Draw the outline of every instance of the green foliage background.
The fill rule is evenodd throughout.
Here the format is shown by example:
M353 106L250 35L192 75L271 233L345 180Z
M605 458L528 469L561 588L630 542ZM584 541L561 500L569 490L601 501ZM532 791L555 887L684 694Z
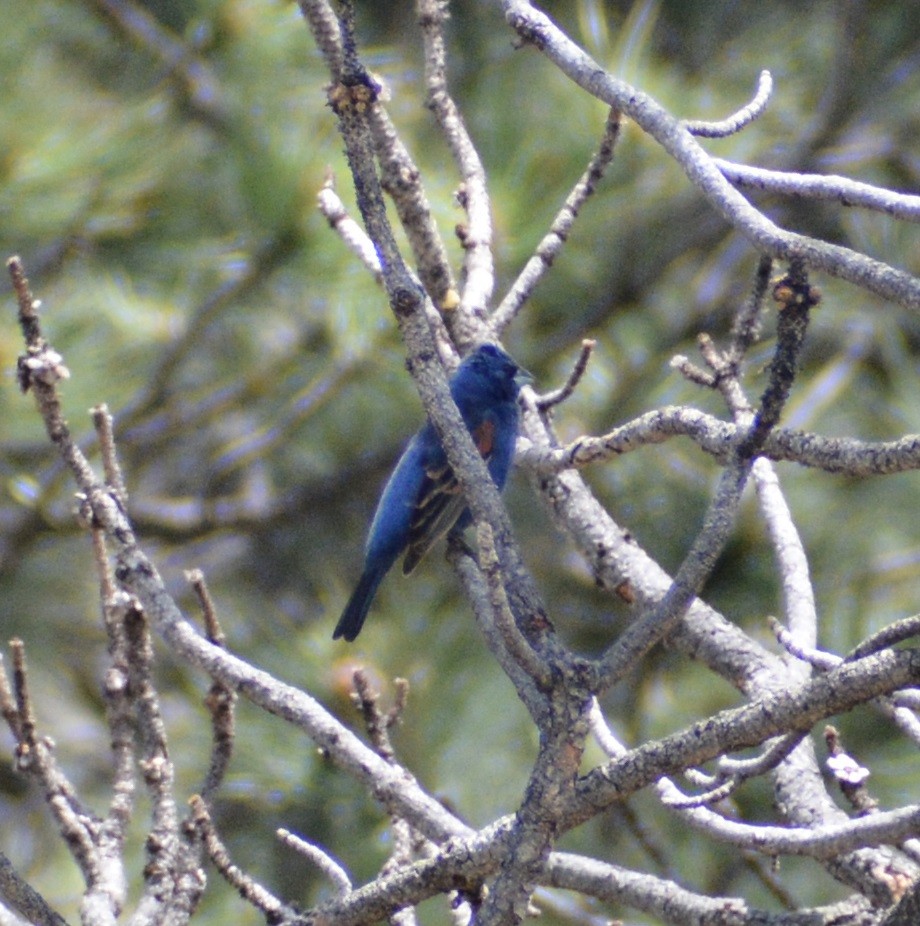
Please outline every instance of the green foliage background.
M193 613L182 570L204 568L233 651L310 691L358 726L346 694L351 665L368 665L388 697L394 675L409 679L412 697L396 742L401 760L475 825L514 808L534 754L534 734L508 683L487 655L449 569L437 554L410 580L388 578L358 644L332 643L330 632L358 571L364 534L382 479L421 416L384 297L316 212L315 196L330 168L346 201L352 200L333 116L324 104L327 76L294 4L257 0L146 2L142 10L205 70L186 82L148 44L130 38L91 0L35 0L6 19L0 46L0 240L4 256L20 253L45 310L45 329L74 374L64 390L72 426L89 436L86 408L105 400L115 412L135 523L172 589ZM767 114L738 137L706 143L714 154L764 166L838 173L908 191L920 190L920 37L904 24L920 13L917 3L580 2L546 6L599 61L686 118L720 118L748 101L761 68L772 70L777 90ZM560 434L599 433L661 403L692 403L722 415L719 404L668 369L674 353L694 354L697 333L724 334L753 277L757 256L706 206L675 165L627 124L613 166L555 266L507 337L508 348L550 389L565 377L585 336L599 343L583 387L559 412ZM99 687L106 657L88 541L72 522L72 493L12 372L20 346L8 286L0 368L0 633L25 639L39 718L80 789L103 810L109 772ZM515 50L496 5L465 1L452 9L450 81L491 178L500 294L513 280L598 143L606 114L531 50ZM275 844L272 831L282 825L328 847L362 880L372 875L388 851L387 819L356 785L324 762L308 741L242 703L236 757L219 808L219 824L235 860L289 900L307 904L327 890L303 862ZM811 558L822 623L822 646L841 652L890 620L917 611L920 544L914 474L861 483L783 466L780 473ZM917 431L918 318L830 279L816 279L824 292L786 423L831 434L881 439ZM641 451L590 472L590 483L616 516L663 565L674 569L696 530L717 470L687 443ZM456 175L423 101L420 44L410 4L357 3L364 58L391 88L390 110L423 172L435 213L458 263ZM705 850L640 796L629 807L570 836L565 845L774 908L782 903L736 854ZM621 627L623 607L595 590L585 562L561 542L519 475L507 497L524 549L565 639L583 652L597 652ZM735 703L736 693L665 649L608 699L609 715L630 740L663 734L708 711ZM4 764L0 768L0 847L66 915L73 914L81 886L37 798ZM774 566L755 507L750 500L707 598L770 645L765 615L779 612ZM775 220L920 272L917 230L865 212L771 199L761 203ZM159 679L184 794L196 790L206 762L202 680L160 652ZM884 807L915 799L919 760L865 714L841 720L850 749L874 771L873 785ZM791 861L780 874L795 903L842 897L843 890L806 863ZM212 876L201 921L259 922ZM769 819L767 786L754 783L738 799L745 817ZM749 394L757 397L770 348L770 330L750 363ZM638 818L663 859L636 837ZM133 874L142 868L143 806ZM431 904L427 921L445 922L444 908Z

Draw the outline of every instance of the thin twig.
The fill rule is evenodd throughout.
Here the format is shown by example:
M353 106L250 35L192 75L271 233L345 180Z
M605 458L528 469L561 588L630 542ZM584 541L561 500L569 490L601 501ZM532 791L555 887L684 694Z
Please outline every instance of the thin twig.
M773 81L769 70L763 70L759 76L755 95L748 104L726 119L718 121L692 120L684 120L682 124L692 135L710 138L724 138L738 132L755 120L765 111L773 91Z
M820 650L816 648L802 645L797 641L796 637L792 634L773 616L768 616L767 620L778 641L788 653L800 661L825 671L834 667L840 663L840 657Z
M776 472L768 460L757 458L751 470L761 510L767 525L782 583L785 611L791 634L799 644L814 644L817 637L817 611L804 548L779 484ZM714 386L722 395L736 424L752 434L755 415L741 384L741 364L745 354L758 335L763 304L769 281L771 259L761 257L751 295L738 311L733 326L730 347L723 353L707 335L699 335L700 351L714 375ZM793 786L803 767L809 768L817 780L818 772L813 751L796 735L782 739L755 760L740 761L723 757L719 764L720 779L727 775L728 780L714 786L706 793L695 798L679 798L684 805L718 802L727 798L749 777L775 769L774 786L780 795L786 792L802 793ZM790 661L791 678L804 681L809 675L808 665L799 661ZM787 813L796 819L796 796L778 800ZM782 351L795 357L800 347L788 342ZM795 330L800 341L804 335L804 325L798 325ZM814 806L803 800L803 812L808 814ZM778 361L774 359L771 381L775 378ZM783 332L777 341L789 341L789 335ZM782 356L778 342L776 357ZM787 322L781 317L780 328Z
M634 622L613 642L604 655L601 673L604 689L614 684L678 624L710 575L731 533L741 496L749 475L752 463L750 459L737 458L723 470L701 528L664 596L641 617Z
M824 735L829 755L826 763L842 793L855 811L862 816L878 812L879 802L871 796L866 783L871 774L869 770L857 763L843 748L839 731L832 725L826 725Z
M795 199L836 202L845 207L858 207L887 214L895 219L912 222L920 222L920 195L894 191L839 175L820 175L771 170L747 165L742 165L716 158L713 163L730 183L742 189L758 190L770 193L788 196Z
M152 827L144 846L148 854L146 894L151 897L161 895L175 875L180 843L180 823L174 792L175 770L169 754L166 732L152 673L153 651L146 615L138 600L132 599L123 617L127 644L129 683L134 694L140 747L138 763L152 804Z
M787 757L792 753L804 737L799 732L778 738L769 744L762 754L752 758L738 759L727 755L720 758L718 762L719 775L730 776L736 784L736 787L752 778L761 776L773 770Z
M371 788L385 806L395 808L434 840L474 835L471 829L419 786L405 768L388 765L309 695L277 680L208 642L185 620L154 565L139 546L130 521L98 479L63 422L60 399L53 385L44 390L37 404L45 424L80 491L92 507L92 517L106 533L117 554L116 579L123 589L136 597L173 653L204 671L219 678L270 713L284 717L304 731L354 776ZM457 412L458 426L469 443L469 456L487 471ZM30 345L43 346L37 317L32 328L27 328ZM11 271L19 270L18 294L32 304L20 265ZM28 387L38 389L30 378Z
M317 196L317 203L320 212L345 245L373 275L376 282L382 283L382 272L379 257L369 236L349 214L344 204L335 190L334 178L330 171Z
M750 456L759 451L768 433L777 425L793 384L810 317L810 310L819 303L821 296L817 288L809 285L804 262L795 260L790 263L789 272L773 286L773 297L780 305L778 319L776 346L770 367L768 384L763 394L748 436L739 444L738 455Z
M408 684L404 679L398 680L396 701L389 711L382 713L379 707L379 693L374 690L365 671L359 668L353 672L354 692L352 698L362 715L368 734L377 753L391 765L397 762L389 731L399 722L408 694ZM391 823L392 843L389 855L380 872L380 877L384 879L394 872L405 869L416 857L416 848L425 845L424 837L416 833L405 818L391 812ZM397 926L414 926L416 918L414 909L409 905L391 914L390 922Z
M749 297L734 318L732 328L729 355L737 373L737 366L760 336L764 301L769 285L774 260L768 255L761 255L757 267L754 284Z
M793 382L811 307L817 303L817 292L809 286L801 262L794 262L788 275L774 288L775 297L782 302L777 342L768 385L753 423L735 449L735 453L721 475L701 528L664 596L618 638L604 655L602 673L605 686L613 684L677 624L709 577L730 535L742 493L753 465L753 457L778 421Z
M106 404L100 404L91 410L92 419L99 442L102 458L106 484L110 487L123 506L127 505L128 497L124 479L118 459L114 436L114 422Z
M193 820L201 835L207 853L218 872L240 895L243 899L262 913L269 922L279 922L283 914L290 916L295 912L289 908L278 898L244 872L232 862L228 851L216 832L205 802L197 795L190 798Z
M869 845L882 845L888 842L896 842L913 833L920 819L920 806L915 805L884 813L884 822L877 816L872 819L847 820L829 825L792 827L748 824L726 818L686 797L669 778L661 778L654 786L664 804L677 813L682 821L720 843L775 856L782 854L811 856L817 858L828 858ZM603 751L613 759L627 756L628 750L608 727L597 703L592 708L592 732Z
M513 660L541 687L549 687L552 682L552 669L533 648L525 635L517 625L508 600L490 526L487 522L480 522L477 526L477 537L480 567L488 585L492 619L505 648Z
M611 109L608 114L603 136L597 151L593 154L585 171L576 183L550 225L550 229L541 241L510 288L490 320L491 331L498 337L516 316L560 253L585 202L596 192L597 188L613 159L621 123L619 111Z
M864 640L845 657L848 660L854 660L866 657L884 648L892 646L920 635L920 613L894 622Z
M378 703L379 693L373 689L367 674L363 668L358 668L353 673L354 690L352 700L361 713L367 732L376 751L381 757L391 764L395 762L395 753L388 731L397 721L388 714L381 713Z
M451 535L448 539L447 558L456 571L474 615L477 625L485 640L489 650L514 684L519 696L533 714L541 709L543 696L533 683L533 676L525 671L506 645L497 625L496 614L492 601L492 594L476 556L459 535Z
M212 746L208 768L200 793L203 800L210 801L222 783L232 758L235 735L235 710L237 695L230 686L215 677L204 701L211 717L212 735ZM186 578L195 591L204 617L206 638L220 649L225 649L225 636L219 621L216 608L201 570L196 569L186 572Z
M225 635L220 624L215 605L207 585L203 572L199 569L187 570L185 575L186 581L192 586L197 598L203 614L207 639L219 647L224 648L226 640Z
M36 726L29 692L24 643L20 638L13 638L10 642L13 667L13 693L21 736L19 747L25 750L26 754L36 746L35 732Z
M130 596L116 587L106 545L104 532L99 526L92 526L90 530L95 564L99 579L102 616L108 640L108 646L111 663L105 675L103 688L114 766L112 788L113 796L109 807L110 837L123 840L134 807L136 754L133 698L129 680L129 656L124 624L125 616L132 604Z
M340 24L328 0L298 0L302 14L310 29L317 47L324 59L334 82L338 82L341 78L344 56Z
M2 654L0 654L0 711L12 734L18 744L22 739L22 726L13 691L5 666Z
M313 843L307 841L286 829L280 828L275 833L282 844L292 849L315 865L324 876L330 881L337 896L344 897L354 888L345 868L328 853Z
M423 39L427 107L433 112L460 174L462 182L461 204L468 214L468 224L460 236L464 249L464 270L459 311L465 323L484 322L494 289L495 279L492 250L493 238L491 208L484 167L447 85L446 48L443 29L447 16L445 0L417 0L417 11Z
M541 411L546 412L554 406L560 404L572 395L585 373L592 354L597 342L592 339L583 339L580 354L566 382L563 386L539 396L536 401L537 406Z
M67 846L82 874L87 887L86 900L101 904L100 913L107 917L117 916L124 902L125 883L123 867L119 855L108 851L107 835L100 819L88 810L78 798L75 788L59 768L53 756L53 744L48 738L37 738L28 685L28 677L22 641L15 638L10 644L13 658L13 696L21 736L16 749L16 768L36 779L43 788L45 800Z

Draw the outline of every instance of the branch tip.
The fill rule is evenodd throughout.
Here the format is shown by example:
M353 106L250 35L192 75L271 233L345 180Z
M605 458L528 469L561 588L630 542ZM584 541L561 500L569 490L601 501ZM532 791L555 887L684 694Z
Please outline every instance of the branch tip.
M726 119L718 121L683 121L683 125L692 135L710 138L722 138L727 137L740 131L760 116L766 109L773 91L773 81L771 73L766 69L761 71L754 96L748 104Z

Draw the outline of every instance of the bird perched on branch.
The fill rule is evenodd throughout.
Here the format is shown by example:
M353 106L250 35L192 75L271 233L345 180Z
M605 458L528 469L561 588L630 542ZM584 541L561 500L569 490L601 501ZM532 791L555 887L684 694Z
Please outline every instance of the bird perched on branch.
M428 421L407 445L383 491L366 541L364 571L332 635L353 642L361 629L378 586L398 557L406 551L402 572L408 576L435 543L455 526L461 529L471 522L471 514L433 426ZM486 343L465 358L450 381L451 394L474 441L487 464L492 479L500 490L505 484L511 465L519 422L517 399L521 387L532 378L499 347Z

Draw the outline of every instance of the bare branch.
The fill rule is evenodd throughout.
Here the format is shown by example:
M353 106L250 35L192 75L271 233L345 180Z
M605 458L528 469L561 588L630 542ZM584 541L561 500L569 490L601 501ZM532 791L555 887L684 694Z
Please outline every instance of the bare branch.
M353 890L352 883L345 869L326 851L285 829L279 829L277 833L278 839L286 846L292 849L316 866L325 877L330 881L337 896L343 897Z
M846 660L857 660L880 650L906 641L920 635L920 615L914 615L888 625L884 628L861 642L851 653L846 656Z
M317 196L319 210L346 246L372 274L378 283L383 283L380 262L372 241L360 226L348 213L343 202L335 191L334 178L330 172Z
M199 796L193 796L190 800L194 822L202 837L208 855L222 877L239 893L241 897L264 915L269 922L278 922L282 917L291 918L295 912L286 906L282 901L233 864L226 848L216 832L204 801Z
M828 725L823 732L829 755L826 763L841 791L855 812L862 816L878 813L878 801L872 797L866 785L867 780L871 774L869 770L861 766L849 755L844 751L838 730L833 725Z
M23 734L20 716L11 684L5 669L2 654L0 654L0 710L7 724L17 743L22 741Z
M165 588L156 569L138 545L127 516L96 477L76 443L72 439L62 419L60 401L53 386L41 385L39 407L49 433L55 435L63 458L72 465L72 475L91 504L94 518L116 548L117 564L115 575L117 582L140 602L146 615L176 655L230 686L269 712L280 715L301 728L338 763L367 784L386 805L393 808L430 837L436 839L469 833L469 829L418 786L406 770L383 761L309 696L252 667L201 637L186 621ZM147 730L153 737L153 751L162 755L162 747L157 750L156 720L151 707ZM35 343L42 342L37 317L29 333ZM471 452L482 466L481 456L471 446ZM462 425L458 429L469 437Z
M759 459L754 466L754 475L760 506L768 529L782 584L786 619L790 632L800 646L815 647L817 639L817 609L807 558L801 538L795 526L791 512L782 493L775 469L767 460ZM807 672L795 673L805 676Z
M537 407L543 411L547 411L554 406L560 404L572 395L581 379L585 373L596 344L596 340L586 339L582 341L582 349L569 377L563 386L541 396L537 400Z
M616 143L619 137L620 115L616 109L611 109L605 127L604 135L597 151L592 157L584 173L577 182L551 224L548 232L538 245L534 254L528 261L494 313L490 321L490 329L496 335L500 335L516 316L530 297L561 251L584 203L596 190L599 183L613 159Z
M114 844L102 822L81 803L72 784L60 769L53 755L53 743L49 738L37 738L28 687L28 679L22 641L13 639L11 646L13 657L13 696L18 717L15 723L21 734L16 749L16 769L35 778L42 788L50 811L72 856L80 869L87 887L83 900L84 909L92 910L101 922L114 922L125 900L126 887L124 870L118 853L119 841L117 833ZM0 689L5 689L7 684L5 678L0 683Z
M644 788L656 787L663 802L714 841L762 855L807 854L878 906L896 901L916 872L911 860L920 814L916 807L847 821L826 792L809 734L817 721L870 703L920 742L920 654L891 646L916 634L915 622L877 633L844 659L818 649L816 604L803 544L769 459L788 459L831 472L878 474L920 467L920 436L884 443L842 441L780 428L816 296L805 272L821 269L913 308L920 308L920 281L881 262L777 227L732 187L729 168L709 157L692 135L719 137L739 131L765 110L773 81L765 71L754 99L726 121L681 123L641 92L601 69L526 0L504 0L506 18L519 35L610 108L599 149L510 292L489 318L495 278L489 196L482 164L446 83L445 2L418 0L428 101L462 178L460 200L470 221L457 232L467 253L456 283L416 167L382 104L382 88L358 55L354 1L299 3L330 71L329 103L339 122L364 231L349 216L329 183L319 195L323 214L382 284L405 343L409 369L475 518L480 562L453 536L448 549L491 650L512 680L539 733L539 752L517 806L477 832L430 795L397 760L390 734L406 703L403 685L392 710L384 713L362 675L355 680L372 747L368 748L312 698L229 654L214 606L200 573L191 575L205 617L204 635L185 620L134 534L108 412L94 410L105 478L99 479L67 427L56 386L68 369L42 336L37 308L18 258L9 263L27 349L19 364L19 384L35 396L49 435L78 486L82 523L91 533L111 657L105 696L115 753L115 793L107 820L81 814L77 795L55 765L50 742L36 733L21 643L14 645L14 683L0 674L0 708L18 740L19 764L43 785L88 882L83 919L113 922L123 903L121 848L133 803L132 763L139 758L154 810L137 926L186 922L203 891L202 847L228 881L272 922L414 922L416 904L437 893L452 894L463 913L484 926L522 922L540 885L558 885L609 901L624 902L671 923L729 922L742 926L797 926L848 917L865 926L872 915L859 897L836 907L772 915L751 908L738 897L709 898L654 876L555 851L560 836ZM557 447L552 411L578 388L594 343L588 340L566 384L541 398L525 390L521 455L542 500L588 562L598 586L622 600L628 626L599 659L579 657L557 636L536 584L523 565L507 516L447 389L445 373L468 346L502 331L517 315L560 250L581 207L612 159L621 114L630 118L678 162L691 182L761 255L750 298L737 310L728 349L699 334L700 365L675 357L675 366L690 380L722 394L730 422L686 407L652 411L607 434ZM279 838L314 861L335 887L337 896L302 915L233 864L208 812L231 758L237 694L307 733L329 758L378 798L392 818L393 852L378 876L359 890L330 854L282 830ZM673 580L612 518L573 469L683 434L724 467L704 520ZM628 750L597 724L595 693L631 672L654 644L664 641L733 685L748 702ZM783 588L786 656L778 656L698 599L731 535L746 483L752 475ZM210 769L189 818L181 822L152 664L148 623L175 655L209 674L213 741ZM281 232L234 280L203 303L123 418L130 421L154 407L199 334L228 302L261 279L290 245ZM761 330L773 258L789 260L789 273L773 290L781 306L769 384L756 406L744 394L742 367ZM790 826L761 826L725 819L707 805L726 799L748 778L772 772L778 816ZM187 82L197 62L168 56L183 44L148 22L122 17L121 27L146 43ZM261 429L221 451L220 473L241 468L288 433L278 427ZM232 515L242 520L282 508L284 499L265 503L257 468L251 493L232 498ZM664 775L691 774L707 761L718 763L705 795L686 799ZM394 199L418 272L407 264L387 215L383 192ZM609 760L583 769L585 740L593 724ZM321 405L324 385L360 368L349 359L302 400ZM860 775L838 748L833 758L837 775ZM96 0L118 16L132 8L118 0ZM870 190L858 191L865 203L894 205ZM762 749L755 759L729 759L738 749ZM206 525L213 512L201 506L197 524ZM823 196L833 184L813 184Z
M205 704L211 716L213 742L208 770L201 791L201 798L206 802L211 801L224 779L232 757L235 734L235 715L236 693L222 681L214 679L205 700ZM186 573L187 580L192 584L202 609L207 639L217 647L225 648L225 637L219 621L216 609L201 570L192 570Z
M902 271L841 246L786 231L768 219L735 190L691 134L669 113L648 95L611 75L565 35L548 17L525 0L502 0L506 19L522 40L540 50L567 76L584 90L632 119L670 154L713 207L759 251L784 260L799 258L810 267L843 279L907 308L920 309L920 280Z
M751 189L788 196L797 199L837 202L844 206L863 208L884 213L900 220L920 223L920 195L897 192L838 175L818 175L772 170L734 163L717 158L712 161L729 182L742 189Z
M338 20L330 4L324 0L299 0L299 6L303 16L308 24L316 44L325 61L334 81L340 81L344 58L341 33Z
M0 898L3 904L12 908L22 915L31 924L38 926L67 926L66 921L48 904L46 900L17 873L9 860L4 854L0 852Z
M15 638L10 641L13 663L13 690L18 727L21 732L20 747L25 751L18 756L21 761L36 744L35 729L35 719L31 703L27 681L27 672L24 653L24 645L21 639Z
M679 436L689 437L705 452L721 463L729 458L742 432L736 425L692 408L668 406L644 414L601 437L582 437L561 448L543 449L534 444L523 447L517 461L544 475L579 468ZM920 469L920 435L909 434L894 441L872 442L849 438L830 438L812 433L776 428L765 439L759 451L761 455L775 461L788 461L834 473L852 476L885 475ZM711 387L716 383L713 377L707 384Z
M91 527L91 533L95 565L99 578L103 620L108 637L111 662L104 679L103 694L105 698L113 759L114 773L112 787L113 797L109 808L110 837L123 843L134 806L136 757L133 694L130 690L129 653L124 621L131 604L130 598L116 588L106 546L104 533L99 527Z
M773 83L772 76L768 70L763 70L759 76L755 95L748 104L726 119L717 121L684 120L683 125L691 134L699 137L716 138L722 138L727 137L740 131L760 116L766 109L773 91Z
M533 676L524 669L506 644L497 624L498 618L493 607L492 593L473 551L458 536L450 536L447 558L457 572L474 615L478 627L489 649L513 683L519 695L532 713L538 712L542 704L542 697L533 684Z
M420 172L381 104L369 110L369 123L381 169L381 185L394 201L400 221L409 241L422 285L449 325L460 300L445 247L432 214L430 204L420 180Z
M722 474L700 530L666 594L623 632L605 653L601 670L602 687L606 688L613 685L680 621L708 578L730 534L739 502L750 471L751 461L741 459L727 466Z
M557 853L551 858L547 869L548 883L611 903L624 903L664 922L687 926L706 922L758 926L809 926L816 923L831 926L853 916L855 923L859 913L868 914L869 902L857 897L831 907L806 909L792 913L774 913L753 909L742 898L714 897L693 892L671 881L592 859L586 859L566 853Z
M395 763L395 754L389 734L389 729L393 724L392 716L382 714L378 706L379 693L373 690L369 679L364 669L358 668L353 673L354 690L352 699L361 714L372 743L378 754L389 763Z
M465 320L483 322L493 294L495 279L492 252L492 227L491 208L484 168L459 111L448 89L446 77L446 48L442 29L447 15L445 0L417 0L417 10L424 43L425 75L428 108L433 112L460 174L462 183L461 205L467 212L469 223L460 236L464 249L464 282L461 289L461 302L459 310Z
M551 667L533 650L515 622L503 584L500 566L489 524L481 521L477 526L477 542L480 553L480 568L487 581L494 624L506 652L525 673L540 687L547 687L551 684L552 674ZM519 693L527 704L529 686Z
M571 809L573 819L596 813L599 804L622 799L626 780L632 785L702 764L717 756L759 744L776 735L809 730L816 722L846 708L840 703L852 699L861 703L915 684L913 676L920 673L920 652L887 650L854 663L842 663L834 669L794 690L762 697L746 706L722 712L655 743L645 743L621 758L590 772L578 781L575 803Z
M102 404L92 409L91 414L101 450L106 484L112 489L123 506L127 504L128 497L125 483L118 459L114 440L113 419L106 405Z

